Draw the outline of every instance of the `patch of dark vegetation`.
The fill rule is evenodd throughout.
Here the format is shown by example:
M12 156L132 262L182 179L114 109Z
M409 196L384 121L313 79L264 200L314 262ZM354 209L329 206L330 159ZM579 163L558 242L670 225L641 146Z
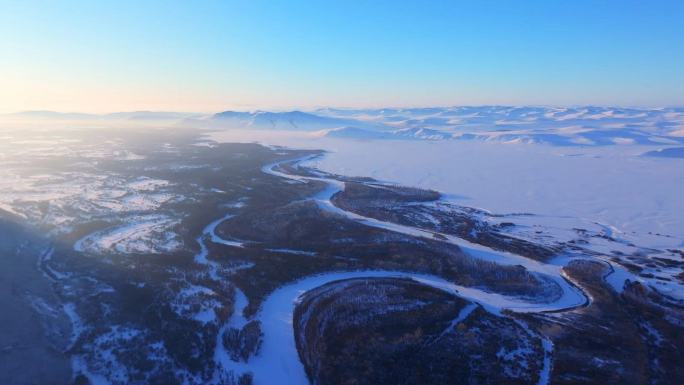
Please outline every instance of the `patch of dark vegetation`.
M636 264L627 262L623 260L619 262L623 267L627 268L630 272L637 274L642 273L640 272L644 269L643 267Z
M683 250L675 249L668 249L666 250L672 253L680 256L680 258L684 259L684 252Z
M679 281L684 283L684 271L681 272L675 276Z
M252 385L253 383L253 377L252 373L247 373L240 375L240 377L239 377L236 385Z
M564 268L566 273L588 291L593 300L589 306L560 314L548 315L517 315L534 325L554 343L553 367L551 384L596 384L619 383L642 384L680 384L684 378L684 372L675 357L681 357L684 341L681 331L684 320L684 314L658 293L638 283L627 282L623 294L617 294L605 283L604 276L611 271L605 263L577 259Z
M515 227L515 224L511 222L502 222L496 225L495 226L495 227L502 228L508 228Z
M294 319L295 337L299 353L311 382L323 385L350 384L454 384L467 383L490 384L528 384L537 382L543 359L540 339L531 336L512 320L492 315L460 298L408 279L382 278L368 278L333 282L306 293L295 309Z
M489 214L476 209L437 202L441 195L434 191L396 186L389 186L365 183L347 182L344 190L333 197L334 204L346 210L377 219L421 228L439 233L454 235L467 240L503 251L507 251L538 260L548 260L560 250L540 245L502 233L510 225L492 225L478 218ZM422 205L418 203L433 203L429 205Z
M222 341L223 345L233 360L237 362L239 361L246 362L253 355L257 354L262 341L263 334L261 331L261 326L259 321L252 320L245 325L241 329L233 328L228 329L223 336Z
M684 261L679 261L668 258L656 257L655 255L652 259L652 260L657 261L660 266L668 268L677 268L684 269Z
M250 300L247 315L254 314L263 298L275 288L299 278L324 271L374 269L408 271L435 274L465 286L475 286L510 295L523 297L535 301L547 301L560 296L560 289L553 281L529 272L521 266L504 266L491 262L467 257L457 246L428 239L419 239L377 228L369 227L325 211L312 201L303 201L294 203L266 212L251 210L226 222L223 228L226 232L239 238L249 238L258 241L249 248L240 250L240 256L247 257L255 266L231 278L245 293ZM270 252L264 254L263 249L294 249L311 251L314 255Z

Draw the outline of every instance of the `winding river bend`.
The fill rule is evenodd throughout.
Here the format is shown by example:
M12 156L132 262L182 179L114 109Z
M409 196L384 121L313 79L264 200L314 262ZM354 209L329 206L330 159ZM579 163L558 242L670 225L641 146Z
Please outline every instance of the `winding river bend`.
M331 178L302 176L284 173L275 169L283 163L291 163L295 164L308 160L318 155L314 155L291 160L281 161L267 165L262 168L263 172L271 175L302 182L312 180L326 183L326 188L311 198L323 209L363 224L411 236L435 240L435 234L444 242L458 246L464 253L474 258L495 262L502 265L519 265L525 267L529 271L543 275L553 280L562 289L562 295L551 303L531 303L518 298L489 293L479 289L461 287L461 294L480 298L483 306L491 305L492 310L505 308L518 312L538 312L561 311L583 305L588 301L588 297L575 285L569 282L562 269L567 259L556 259L551 263L544 263L515 254L497 250L481 245L473 243L449 234L439 233L419 228L380 220L364 216L345 210L334 205L331 200L336 193L343 191L345 187L344 182Z
M232 370L236 373L253 372L254 385L305 385L309 383L296 348L293 326L293 311L297 300L303 293L330 282L344 279L370 277L396 277L409 278L438 289L457 295L481 306L490 313L501 316L504 309L516 312L551 312L568 310L586 304L590 299L577 286L570 283L563 273L561 262L546 264L514 254L495 250L446 234L441 234L443 241L459 246L468 256L496 262L503 265L520 265L531 271L552 279L561 288L562 294L551 302L540 303L489 292L476 288L461 286L432 275L382 270L332 272L311 276L278 288L265 299L255 318L261 322L264 339L259 354L251 358L248 363L234 363L225 358L225 354L217 354L216 358L225 370ZM275 169L283 163L297 164L312 157L308 156L297 159L281 161L262 167L264 173L298 182L318 181L326 183L326 188L312 197L321 208L367 225L416 237L434 239L435 232L422 229L374 219L341 209L332 203L331 198L344 189L344 182L332 178L303 176L284 173ZM550 375L553 346L550 340L541 336L544 355L543 367L539 375L539 384L548 384ZM238 326L245 323L242 312L247 304L243 294L239 292L235 311L228 324ZM205 236L214 242L223 242L213 231L222 218L209 225ZM536 333L521 321L515 320L529 333ZM207 258L200 258L199 262L205 262Z

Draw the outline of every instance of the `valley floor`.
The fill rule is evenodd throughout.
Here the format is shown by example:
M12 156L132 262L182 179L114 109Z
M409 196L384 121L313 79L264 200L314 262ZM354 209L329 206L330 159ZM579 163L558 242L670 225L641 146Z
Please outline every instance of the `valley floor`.
M30 309L47 338L39 344L70 364L73 384L303 384L324 379L335 385L379 378L377 373L360 374L348 382L332 380L341 369L331 351L346 350L349 361L373 356L379 364L407 359L425 344L436 347L426 357L439 361L449 354L461 354L458 374L480 382L489 370L512 383L622 382L636 378L635 383L677 383L684 375L676 363L682 352L684 282L681 240L676 234L642 230L649 220L662 221L677 205L666 186L659 218L647 217L635 226L603 222L612 211L568 215L560 209L544 213L474 208L470 201L432 190L435 186L416 181L414 187L398 185L387 170L391 162L410 179L411 166L398 159L401 152L421 148L432 168L417 162L446 180L449 171L463 174L475 153L486 159L495 152L455 147L426 143L421 147L396 146L392 156L380 145L372 158L356 158L371 144L353 141L300 142L301 147L337 146L337 152L209 141L203 131L178 129L155 132L119 131L103 141L100 133L75 130L52 134L58 146L40 148L44 132L35 132L36 148L6 145L12 156L0 159L6 187L0 195L0 214L24 239L2 239L3 253L23 261L12 269L32 268L36 280L25 294L1 299L4 304ZM515 174L536 175L528 164L559 159L558 170L568 166L587 169L597 164L586 154L574 157L532 149L527 161L513 146L499 156L519 159L509 169L481 176L481 184L454 176L462 191L488 183L497 192L483 193L484 198L509 193L516 202L514 184L534 189L545 174L536 181L516 181ZM560 205L581 205L582 193L557 196ZM326 341L326 330L343 330L351 338ZM481 352L496 358L475 367L466 365ZM376 296L348 296L366 286L380 293ZM527 199L551 205L553 199L532 193ZM8 319L1 324L19 334L17 319ZM508 173L509 187L489 182ZM451 383L453 377L432 377L432 383ZM28 362L17 362L17 368L31 374ZM583 177L568 171L566 177L578 183ZM624 204L635 197L627 193L615 204ZM678 184L680 174L664 167ZM34 238L44 247L26 248ZM637 160L648 171L652 160ZM494 339L501 341L500 349L491 350ZM373 341L365 346L353 338ZM449 157L440 162L429 156ZM452 305L441 307L442 298Z

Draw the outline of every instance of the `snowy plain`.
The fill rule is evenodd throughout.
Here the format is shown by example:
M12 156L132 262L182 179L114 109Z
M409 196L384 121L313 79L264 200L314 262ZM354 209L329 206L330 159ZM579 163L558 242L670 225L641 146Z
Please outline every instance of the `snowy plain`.
M681 194L684 186L684 159L640 157L646 149L641 146L575 147L555 147L544 144L477 141L417 141L334 139L298 132L279 132L256 130L227 130L207 134L210 139L222 142L252 142L296 148L322 149L328 152L325 156L313 159L307 164L323 171L348 176L365 176L402 185L429 188L442 192L447 200L466 206L480 208L499 214L530 213L543 217L567 217L576 219L578 224L597 222L610 227L645 246L654 247L684 247L684 199ZM668 237L651 235L658 233Z
M616 255L633 261L639 258L641 274L633 274L613 262L614 271L606 279L617 291L621 291L625 278L646 283L673 297L684 298L684 288L677 277L682 271L678 266L684 247L684 202L681 192L684 186L684 157L658 156L665 149L678 149L682 144L681 128L684 123L684 113L678 109L639 110L589 107L560 109L548 108L456 107L406 110L318 110L309 114L298 112L270 113L263 112L239 113L239 120L214 117L205 138L210 142L251 142L298 149L319 149L327 152L321 157L313 157L301 164L329 173L345 176L370 177L385 183L432 189L440 192L444 203L485 210L489 224L515 223L508 231L510 235L553 247L559 244L581 244L584 250L605 260ZM653 264L650 258L673 260L669 266ZM567 263L566 256L561 256L551 264L558 266Z

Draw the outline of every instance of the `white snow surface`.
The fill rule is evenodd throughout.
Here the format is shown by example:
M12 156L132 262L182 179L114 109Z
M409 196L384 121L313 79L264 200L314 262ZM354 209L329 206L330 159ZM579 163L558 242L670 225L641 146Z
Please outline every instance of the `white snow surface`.
M616 249L628 255L638 252L672 259L665 250L684 250L684 200L680 197L684 184L684 159L647 157L641 155L655 147L640 145L563 146L524 142L482 141L365 140L328 138L301 132L233 129L209 133L208 137L220 142L259 142L265 145L327 150L325 156L312 158L302 164L334 174L371 177L386 183L434 189L443 193L443 201L484 210L496 214L529 213L533 216L505 216L498 221L514 222L516 226L511 235L539 243L565 241L578 238L575 229L587 229L595 234L614 237L619 242L609 242L597 237L590 238L586 247L597 253L609 255ZM684 290L675 277L680 271L676 269L644 270L654 275L671 281L639 277L614 264L616 272L607 279L619 292L626 278L646 282L673 297L684 298ZM320 194L327 195L337 187L330 186ZM581 129L561 129L567 133Z
M633 109L602 107L575 107L571 108L482 106L438 108L361 110L325 109L314 111L316 115L375 123L360 130L341 125L331 132L349 132L354 135L336 138L327 137L325 132L304 132L300 130L275 129L263 130L232 127L209 133L207 137L220 142L258 142L268 145L327 150L328 154L309 163L321 170L347 176L365 176L408 186L436 189L461 205L481 208L500 214L522 212L555 217L572 217L581 222L588 220L611 226L644 247L684 248L684 200L680 197L684 182L684 159L644 157L647 152L683 143L681 131L684 121L684 112L680 109ZM409 130L437 130L457 138L440 140L386 140L388 130ZM648 232L667 236L650 237Z
M677 236L680 246L684 238L684 218L676 213L684 212L684 201L679 195L684 184L684 162L677 159L666 161L640 157L641 148L587 148L579 151L542 145L524 144L439 142L399 142L386 145L363 142L350 145L339 143L326 147L333 150L326 156L315 160L312 165L329 172L345 175L369 176L380 180L396 182L404 185L436 189L460 204L500 213L527 213L584 218L611 225L626 233L634 232L641 233L655 232ZM673 246L671 241L663 239L661 243Z
M74 251L104 254L114 252L125 254L156 254L172 252L180 248L183 244L177 234L171 230L179 221L164 215L148 215L129 218L124 224L93 233L77 241L74 245Z

